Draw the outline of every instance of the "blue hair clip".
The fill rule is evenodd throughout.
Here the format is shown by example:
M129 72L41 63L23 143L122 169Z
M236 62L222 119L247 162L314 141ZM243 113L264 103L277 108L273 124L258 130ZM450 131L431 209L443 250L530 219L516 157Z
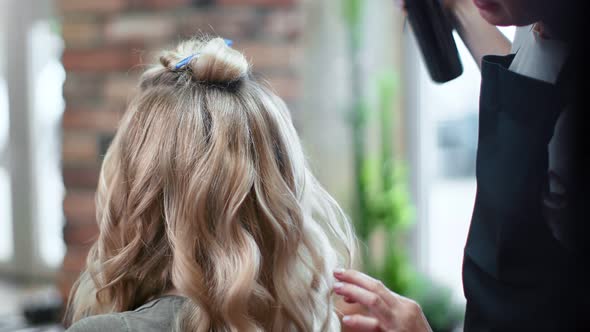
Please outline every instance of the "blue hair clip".
M182 68L188 64L192 59L199 56L201 54L199 53L195 53L185 58L178 62L175 66L175 70L178 70ZM229 39L224 39L225 44L229 47L230 47L233 45L233 41Z
M178 70L180 69L190 62L194 57L199 55L201 53L198 53L191 55L183 59L179 62L176 64L175 69Z

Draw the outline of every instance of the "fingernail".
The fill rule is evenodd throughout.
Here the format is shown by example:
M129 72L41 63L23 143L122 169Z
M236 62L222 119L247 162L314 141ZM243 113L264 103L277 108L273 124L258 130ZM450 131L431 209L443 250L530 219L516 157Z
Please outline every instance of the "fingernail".
M344 284L340 282L336 282L333 287L335 288L333 289L340 289L342 288Z
M335 274L343 274L345 271L345 269L341 268L336 268L334 271Z
M351 318L350 316L344 316L342 319L343 322L349 322Z

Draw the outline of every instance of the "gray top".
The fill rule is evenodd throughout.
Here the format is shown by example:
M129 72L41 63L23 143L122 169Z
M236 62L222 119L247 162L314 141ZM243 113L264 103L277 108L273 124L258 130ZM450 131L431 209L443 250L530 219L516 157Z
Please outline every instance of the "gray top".
M119 332L141 332L164 331L171 331L176 316L186 299L185 297L172 296L164 296L153 300L134 310L120 313L114 313L92 316L82 319L71 326L66 332L102 332L106 331Z

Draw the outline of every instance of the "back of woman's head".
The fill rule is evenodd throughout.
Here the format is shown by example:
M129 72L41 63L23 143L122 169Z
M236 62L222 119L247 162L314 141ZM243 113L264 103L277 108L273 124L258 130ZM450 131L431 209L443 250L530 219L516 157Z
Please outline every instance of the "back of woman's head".
M180 44L178 48L161 56L159 64L146 71L141 78L139 93L130 104L104 160L97 192L97 216L100 234L88 257L87 266L74 289L70 309L74 321L88 315L130 310L173 288L189 298L177 320L177 329L185 331L292 331L332 330L339 327L330 292L331 270L339 264L349 265L353 243L350 227L340 208L318 183L308 168L288 111L282 100L251 76L248 63L242 54L226 45L222 38L207 40L193 40Z

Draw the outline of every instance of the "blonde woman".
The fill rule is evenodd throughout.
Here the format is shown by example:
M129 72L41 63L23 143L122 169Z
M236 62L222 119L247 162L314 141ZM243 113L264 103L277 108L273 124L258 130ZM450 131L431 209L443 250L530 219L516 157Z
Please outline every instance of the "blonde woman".
M97 193L97 217L100 233L88 256L86 268L72 291L68 311L72 331L335 331L341 330L342 310L335 308L333 288L336 282L332 272L339 266L351 266L355 239L347 219L335 201L319 184L307 167L299 140L284 102L269 89L252 77L245 57L221 38L208 40L191 40L162 55L159 63L145 72L140 79L140 91L128 108L103 163ZM362 312L352 307L342 309L349 314L344 323L361 331L363 322L372 316L368 302ZM345 279L335 287L344 295L356 282ZM349 303L364 302L363 293L354 292L345 297ZM339 277L356 271L338 272Z

